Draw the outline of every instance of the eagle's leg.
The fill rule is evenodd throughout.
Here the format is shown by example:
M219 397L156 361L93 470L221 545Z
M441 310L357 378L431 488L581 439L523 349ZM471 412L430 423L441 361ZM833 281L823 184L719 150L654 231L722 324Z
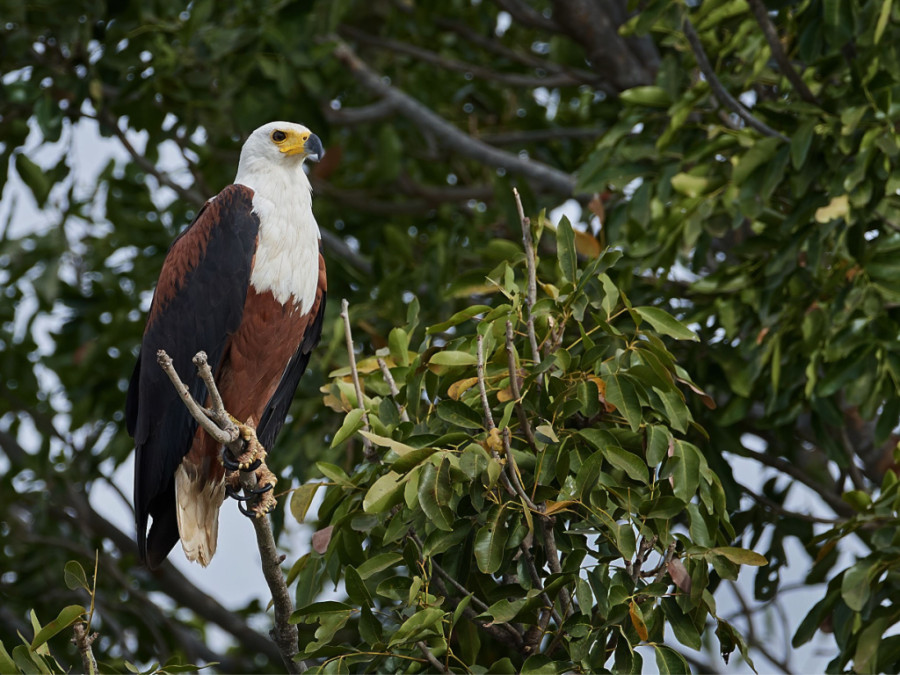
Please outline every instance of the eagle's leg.
M237 426L241 437L245 443L245 451L237 457L232 457L228 450L223 450L221 457L222 463L228 471L255 471L260 467L267 454L265 449L257 438L253 420L251 417L245 424L230 416L232 420Z

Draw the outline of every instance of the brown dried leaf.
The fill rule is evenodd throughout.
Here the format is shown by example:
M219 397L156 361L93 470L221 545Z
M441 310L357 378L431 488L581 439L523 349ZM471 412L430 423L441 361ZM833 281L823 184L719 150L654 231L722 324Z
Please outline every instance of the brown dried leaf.
M680 559L674 558L667 562L667 569L672 580L681 591L687 594L691 592L692 585L690 576Z
M330 525L315 532L312 536L311 542L313 550L321 555L325 554L328 548L334 526Z

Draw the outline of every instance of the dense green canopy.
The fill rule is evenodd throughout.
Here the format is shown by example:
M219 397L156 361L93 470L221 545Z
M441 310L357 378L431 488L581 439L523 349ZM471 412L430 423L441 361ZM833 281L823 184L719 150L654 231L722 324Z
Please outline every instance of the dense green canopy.
M306 664L336 671L638 671L649 658L664 672L724 670L722 656L751 659L760 670L804 668L775 637L790 630L795 648L813 642L830 655L829 671L896 672L900 667L898 622L897 426L900 415L900 184L897 177L900 7L889 0L645 2L570 0L335 1L106 3L77 1L0 4L0 186L0 468L0 671L53 657L64 667L80 663L67 629L41 648L29 621L31 608L48 636L78 619L99 556L92 627L103 668L217 661L222 672L267 671L281 667L273 644L254 628L271 623L262 604L234 614L198 592L170 565L155 575L137 566L134 542L86 498L133 450L122 426L124 396L152 287L168 244L207 198L232 181L242 138L272 118L303 122L322 138L329 153L312 173L316 214L325 238L330 298L348 298L369 427L363 430L336 301L329 306L324 338L270 461L290 489L273 519L308 518L319 531L312 550L286 559ZM519 190L536 252L533 289L513 187ZM213 624L232 635L235 646L216 654L206 640ZM339 583L345 598L316 603L320 591ZM546 213L566 203L575 225ZM325 496L315 516L306 512L314 493Z

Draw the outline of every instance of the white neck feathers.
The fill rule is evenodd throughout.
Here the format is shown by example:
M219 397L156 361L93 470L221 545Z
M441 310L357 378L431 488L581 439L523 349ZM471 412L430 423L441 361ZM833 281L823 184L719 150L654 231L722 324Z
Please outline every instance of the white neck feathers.
M305 313L312 308L318 284L319 229L312 211L311 185L299 162L274 165L268 161L242 157L235 181L254 190L253 210L260 220L258 243L250 284L260 293L271 291L277 301Z

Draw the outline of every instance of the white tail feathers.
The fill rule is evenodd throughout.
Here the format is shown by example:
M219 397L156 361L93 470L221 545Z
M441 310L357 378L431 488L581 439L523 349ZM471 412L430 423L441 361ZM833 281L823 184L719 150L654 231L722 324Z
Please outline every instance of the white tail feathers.
M204 567L209 564L216 551L217 542L219 510L224 500L224 481L210 482L203 471L198 471L197 467L183 462L176 471L175 480L177 522L183 549L188 560L198 562Z

